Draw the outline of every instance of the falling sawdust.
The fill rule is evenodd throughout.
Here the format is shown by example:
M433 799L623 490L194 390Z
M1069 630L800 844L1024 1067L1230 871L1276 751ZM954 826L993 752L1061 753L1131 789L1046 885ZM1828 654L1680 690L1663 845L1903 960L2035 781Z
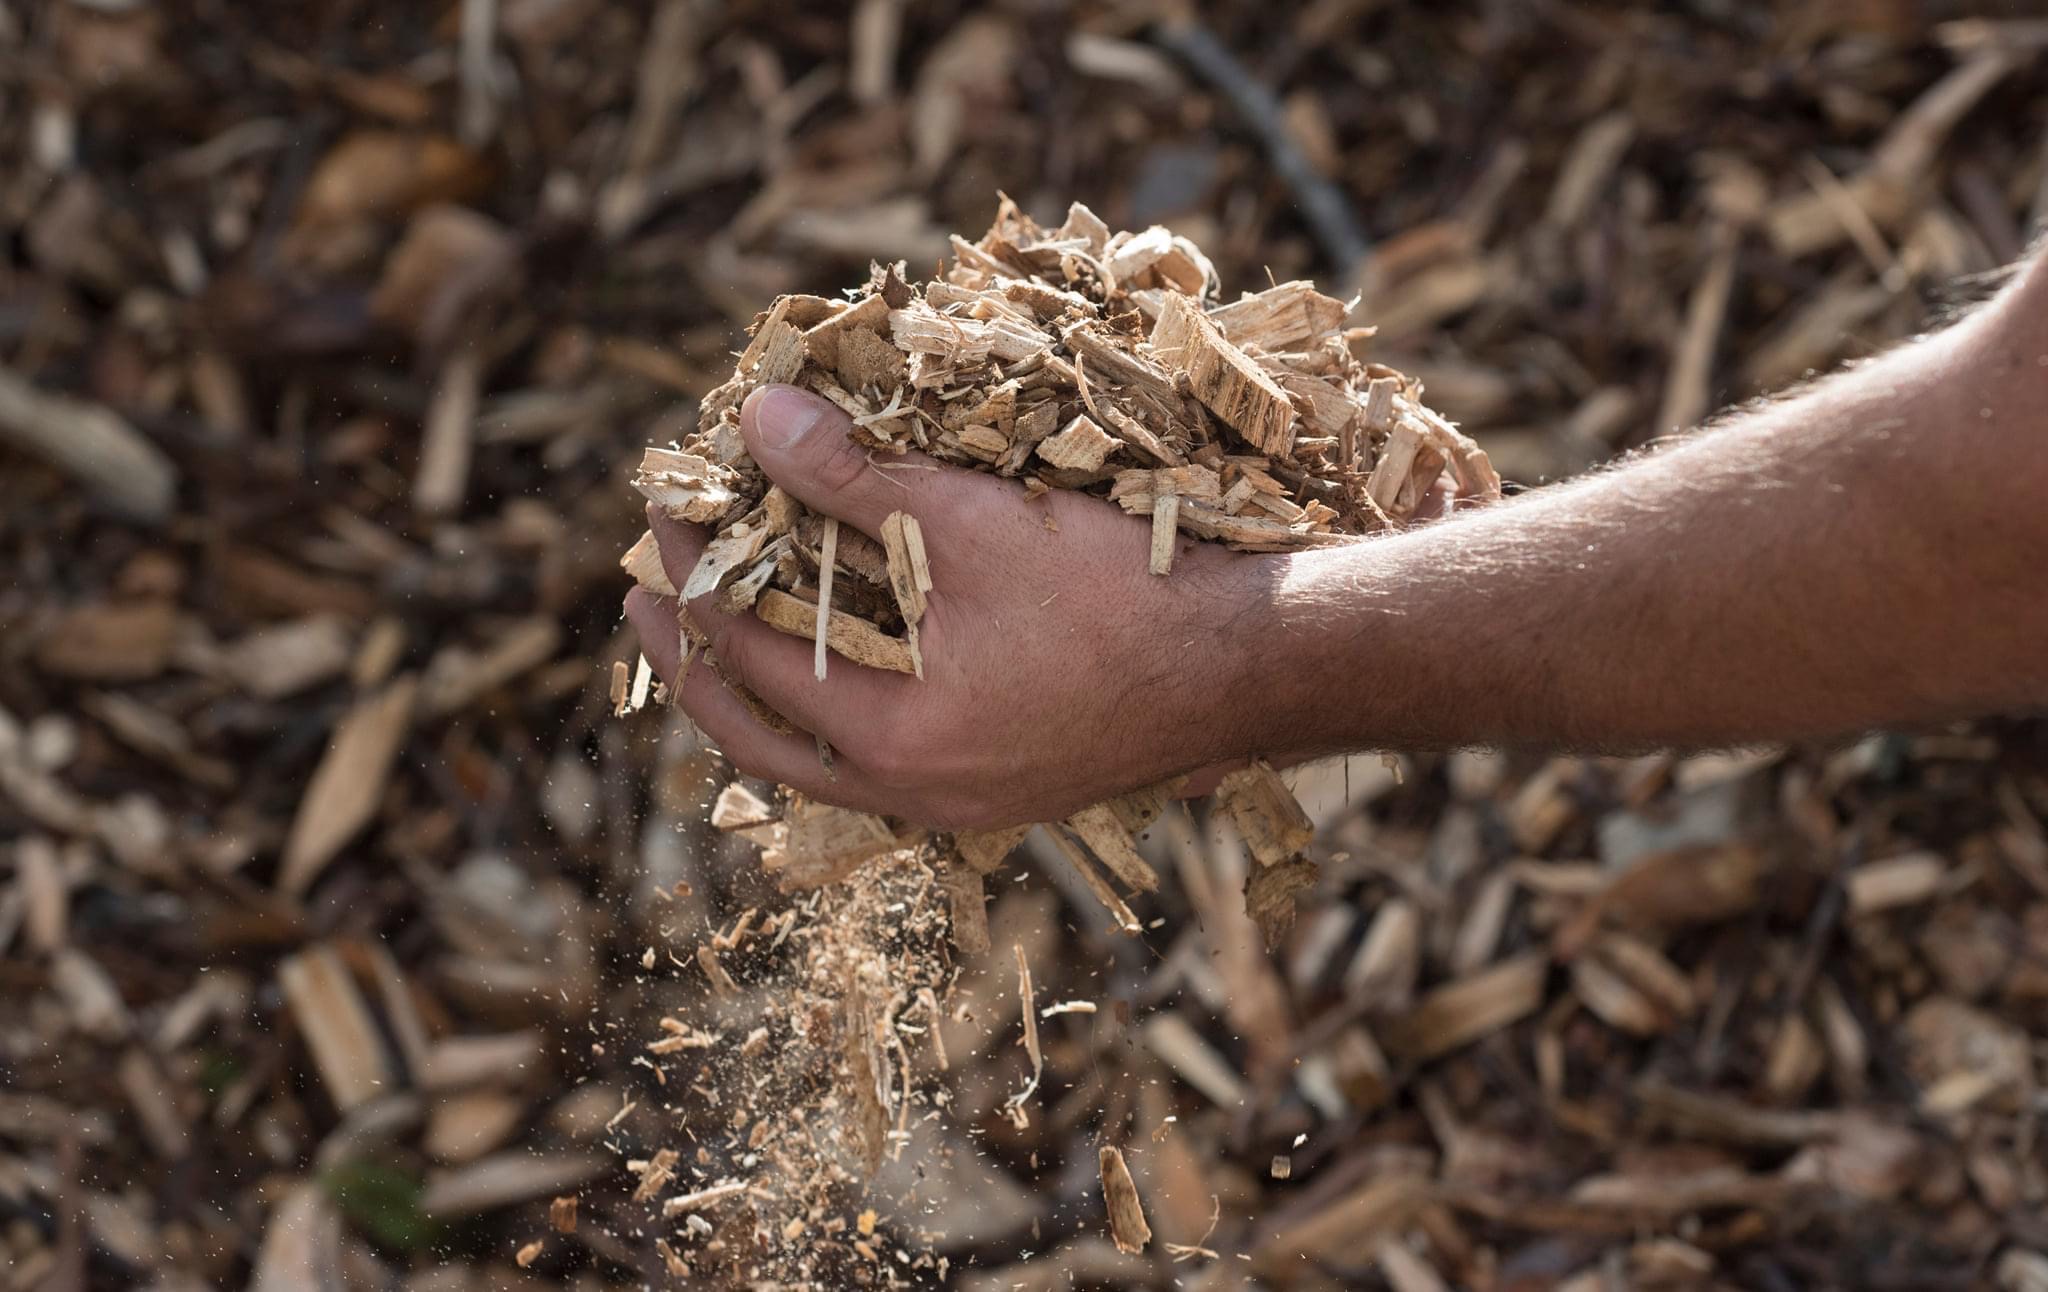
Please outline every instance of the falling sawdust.
M682 956L687 971L711 978L689 1018L663 1017L645 1043L658 1082L650 1091L670 1130L660 1151L626 1165L673 1286L805 1289L932 1286L944 1282L947 1264L912 1233L898 1234L869 1208L866 1184L883 1161L903 1151L912 1119L930 1113L939 1004L952 976L943 890L920 853L906 849L864 866L844 882L791 897L778 913L738 917L724 930L706 931L696 957Z

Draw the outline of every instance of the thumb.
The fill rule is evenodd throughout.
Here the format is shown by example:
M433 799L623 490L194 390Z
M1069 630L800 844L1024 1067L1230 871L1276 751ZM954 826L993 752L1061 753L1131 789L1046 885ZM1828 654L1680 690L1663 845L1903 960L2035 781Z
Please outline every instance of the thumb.
M909 511L928 523L936 518L929 514L939 505L938 477L954 475L919 454L874 453L851 437L852 425L846 413L821 397L791 385L769 385L751 392L741 409L741 430L750 455L772 481L813 511L839 519L878 539L883 521L894 511Z

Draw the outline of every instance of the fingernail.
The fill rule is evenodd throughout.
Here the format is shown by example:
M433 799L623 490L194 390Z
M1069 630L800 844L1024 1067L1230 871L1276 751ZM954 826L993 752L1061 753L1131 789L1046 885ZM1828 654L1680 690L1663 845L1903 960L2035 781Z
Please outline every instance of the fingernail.
M786 450L796 444L817 422L822 411L817 401L797 389L785 386L772 386L764 392L756 408L756 425L760 438L767 447Z

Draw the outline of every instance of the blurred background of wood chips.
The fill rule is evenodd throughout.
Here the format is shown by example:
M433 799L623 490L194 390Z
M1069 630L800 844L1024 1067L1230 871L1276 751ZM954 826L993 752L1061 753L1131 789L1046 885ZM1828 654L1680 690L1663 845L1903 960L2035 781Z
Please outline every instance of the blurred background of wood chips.
M1404 370L1523 484L1563 476L1906 334L2019 251L2048 199L2048 26L1898 0L1696 4L1667 17L1616 4L1210 4L1193 27L1170 4L781 6L533 0L265 5L33 0L0 19L0 1289L626 1287L664 1280L691 1228L629 1198L694 1107L685 1052L661 1085L643 1043L711 991L689 947L774 894L705 819L726 772L681 726L610 721L607 678L632 651L616 558L642 527L627 478L643 444L679 435L770 298L858 280L873 257L932 270L952 233L986 228L1000 189L1044 221L1085 200L1115 228L1165 223L1211 254L1230 293L1297 276L1363 293L1369 355ZM1171 817L1143 845L1168 882L1135 909L1156 930L1129 940L1054 868L1013 867L990 909L992 952L961 967L972 1016L948 1025L954 1110L843 1219L847 1279L978 1288L2048 1287L2048 1185L2036 1139L2048 974L2048 748L2037 725L1990 724L1813 750L1641 759L1365 758L1290 775L1319 825L1323 875L1281 952L1265 957L1241 913L1242 855L1206 823ZM1112 1243L1101 1198L1101 1146L1118 1146L1154 1239L1135 1256ZM1032 1072L1019 1038L1017 946L1034 975L1040 1088L1021 1126L1001 1106ZM696 1286L743 1285L738 1258L704 1262Z

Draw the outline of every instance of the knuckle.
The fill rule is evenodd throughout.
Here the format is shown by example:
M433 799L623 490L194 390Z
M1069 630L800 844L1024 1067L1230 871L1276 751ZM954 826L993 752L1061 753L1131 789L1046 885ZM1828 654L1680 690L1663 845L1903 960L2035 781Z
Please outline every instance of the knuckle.
M917 780L916 762L900 744L884 741L873 742L861 758L861 765L877 783L891 789L905 789Z
M876 724L862 743L865 747L860 757L861 765L878 784L897 790L910 789L931 780L937 753L919 733L894 721L885 721Z

